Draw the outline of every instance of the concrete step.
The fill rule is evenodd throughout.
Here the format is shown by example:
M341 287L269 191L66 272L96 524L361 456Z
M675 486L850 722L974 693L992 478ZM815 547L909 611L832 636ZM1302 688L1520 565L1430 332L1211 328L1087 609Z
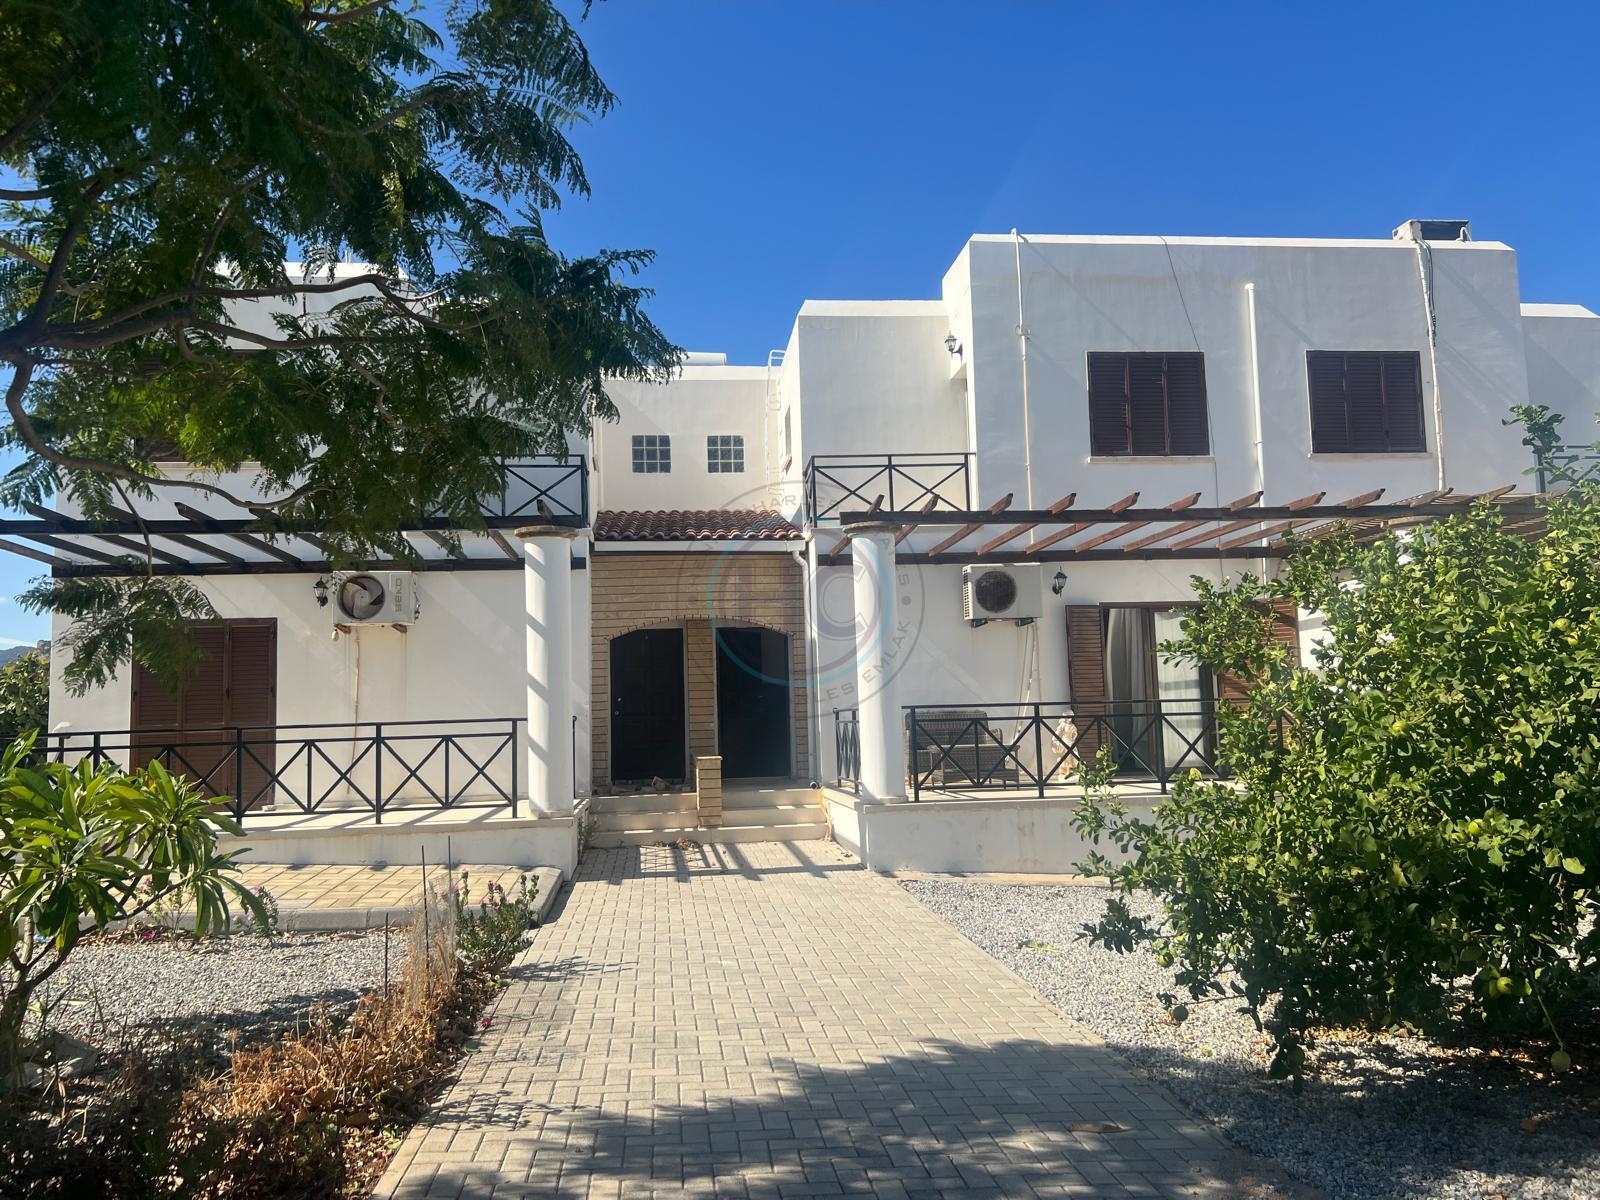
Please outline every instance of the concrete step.
M609 811L597 809L594 813L594 830L601 831L664 829L677 829L694 826L699 819L695 808L658 811Z
M696 807L696 796L691 793L675 793L657 794L653 792L644 792L636 794L602 795L591 798L595 813L693 811Z
M809 806L820 809L820 794L817 790L806 787L743 788L729 788L725 786L723 799L724 809L734 809L796 806Z
M589 845L596 848L611 848L627 846L643 846L686 839L704 845L730 844L752 842L805 841L825 839L827 832L826 822L820 821L776 827L740 825L709 829L688 828L674 829L639 829L604 831L596 830L589 838Z

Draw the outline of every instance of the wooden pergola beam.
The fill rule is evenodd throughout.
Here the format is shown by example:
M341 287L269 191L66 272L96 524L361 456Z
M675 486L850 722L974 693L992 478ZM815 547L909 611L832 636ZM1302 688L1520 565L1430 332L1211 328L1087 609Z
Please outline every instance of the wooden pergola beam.
M947 537L925 552L931 555L943 552L978 530L986 521L980 519L971 521L965 524L953 534ZM996 519L1010 507L1014 494L1008 492L990 506L986 515Z
M918 527L916 525L905 525L895 534L894 543L897 547ZM938 495L931 495L919 511L923 513L931 512L938 502Z
M1153 533L1121 547L1124 551L1133 552L1158 543L1204 525L1208 522L1204 520L1189 520L1168 528L1160 529ZM1256 491L1229 503L1226 507L1231 511L1237 511L1251 506L1257 503L1264 493L1260 491Z
M487 535L501 550L507 558L515 560L522 558L520 552L511 545L509 541L499 530L489 529L485 531Z
M1088 519L1081 519L1044 539L1031 544L1024 553L1030 556L1036 556L1048 548L1099 522ZM1109 506L1107 513L1115 514L1132 507L1138 501L1140 493L1136 491Z
M1071 548L1075 550L1084 551L1092 549L1151 524L1147 519L1125 523L1091 537ZM1196 492L1169 505L1168 510L1172 512L1182 512L1198 503L1201 493Z
M0 538L0 550L36 561L55 568L71 567L75 565L69 560L43 552L32 547L19 544Z
M1320 518L1313 518L1307 520L1295 521L1291 520L1279 522L1260 530L1255 531L1219 544L1218 549L1230 549L1265 540L1276 535L1290 531L1296 527L1311 524ZM1351 498L1337 506L1347 509L1358 508L1369 504L1381 496L1384 490L1380 488Z
M982 554L991 553L1004 544L1036 528L1040 522L1030 522L1017 525L980 546L976 552ZM1058 514L1071 508L1076 500L1076 492L1069 494L1050 506L1047 511L1053 514Z
M876 495L865 514L864 519L868 520L880 510L885 496L881 493ZM836 556L842 553L850 544L850 539L847 535L839 539L828 553L832 556Z
M1258 509L1250 518L1230 522L1208 531L1192 535L1179 541L1171 543L1168 548L1174 550L1183 550L1217 539L1227 534L1263 522L1262 511ZM1283 507L1292 515L1300 510L1314 506L1320 502L1326 493L1320 491L1291 502Z
M423 531L427 537L445 551L448 557L459 560L465 560L467 556L463 552L458 544L453 544L443 534L431 530Z

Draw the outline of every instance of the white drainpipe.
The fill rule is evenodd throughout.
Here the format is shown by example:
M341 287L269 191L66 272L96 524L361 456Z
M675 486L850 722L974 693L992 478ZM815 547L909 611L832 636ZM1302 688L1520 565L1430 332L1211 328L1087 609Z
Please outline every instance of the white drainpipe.
M1031 461L1031 423L1028 348L1029 336L1025 320L1024 285L1020 255L1022 239L1017 229L1013 227L1011 234L1013 238L1016 265L1017 305L1018 316L1016 329L1019 342L1024 449L1025 489L1028 509L1035 509ZM1035 540L1035 533L1031 530L1028 535L1030 546Z

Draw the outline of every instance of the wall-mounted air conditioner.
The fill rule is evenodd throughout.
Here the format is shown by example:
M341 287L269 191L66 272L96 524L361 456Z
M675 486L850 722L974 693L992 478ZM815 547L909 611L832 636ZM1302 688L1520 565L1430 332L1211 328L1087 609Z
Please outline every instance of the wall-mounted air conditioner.
M411 572L379 571L344 573L335 579L334 600L334 621L340 625L410 625L421 615L415 588L414 576Z
M975 627L993 621L1008 621L1021 625L1030 623L1043 614L1039 567L1035 565L964 566L962 580L962 618Z

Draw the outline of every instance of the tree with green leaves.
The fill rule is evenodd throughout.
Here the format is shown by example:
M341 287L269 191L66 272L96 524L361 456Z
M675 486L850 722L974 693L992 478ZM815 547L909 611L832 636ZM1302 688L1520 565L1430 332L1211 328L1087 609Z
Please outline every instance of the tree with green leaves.
M551 0L443 0L430 12L411 0L9 0L0 10L0 374L6 409L0 442L23 455L0 487L0 500L13 505L69 495L94 519L132 513L153 498L226 498L289 530L314 530L347 562L413 553L398 528L428 513L468 530L480 526L479 498L499 491L503 459L566 451L568 435L614 415L605 380L662 377L678 353L643 311L648 294L634 279L652 255L627 249L571 259L549 246L543 215L589 187L571 133L615 104L571 22ZM25 602L73 616L71 686L101 683L132 654L169 681L180 676L194 650L181 629L210 608L194 587L149 573L119 579L50 581L29 591ZM259 491L230 488L227 475L258 463ZM156 464L174 451L197 471L165 473Z
M1084 864L1125 892L1150 891L1165 904L1161 920L1141 920L1119 899L1089 934L1114 949L1152 948L1188 997L1167 996L1176 1017L1195 1001L1238 1002L1274 1034L1277 1074L1299 1074L1311 1031L1326 1026L1542 1031L1556 1072L1573 1065L1562 1017L1600 985L1600 505L1582 484L1546 501L1547 532L1537 539L1505 529L1493 505L1366 544L1339 537L1302 544L1276 580L1194 581L1200 603L1166 653L1249 681L1248 701L1221 714L1221 749L1234 780L1183 778L1149 821L1133 817L1103 790L1079 812L1084 833L1114 842L1127 857ZM1271 636L1269 603L1284 598L1325 615L1326 633L1311 666L1299 666Z
M43 734L48 724L50 666L48 658L36 651L29 651L0 667L0 750L22 736Z

